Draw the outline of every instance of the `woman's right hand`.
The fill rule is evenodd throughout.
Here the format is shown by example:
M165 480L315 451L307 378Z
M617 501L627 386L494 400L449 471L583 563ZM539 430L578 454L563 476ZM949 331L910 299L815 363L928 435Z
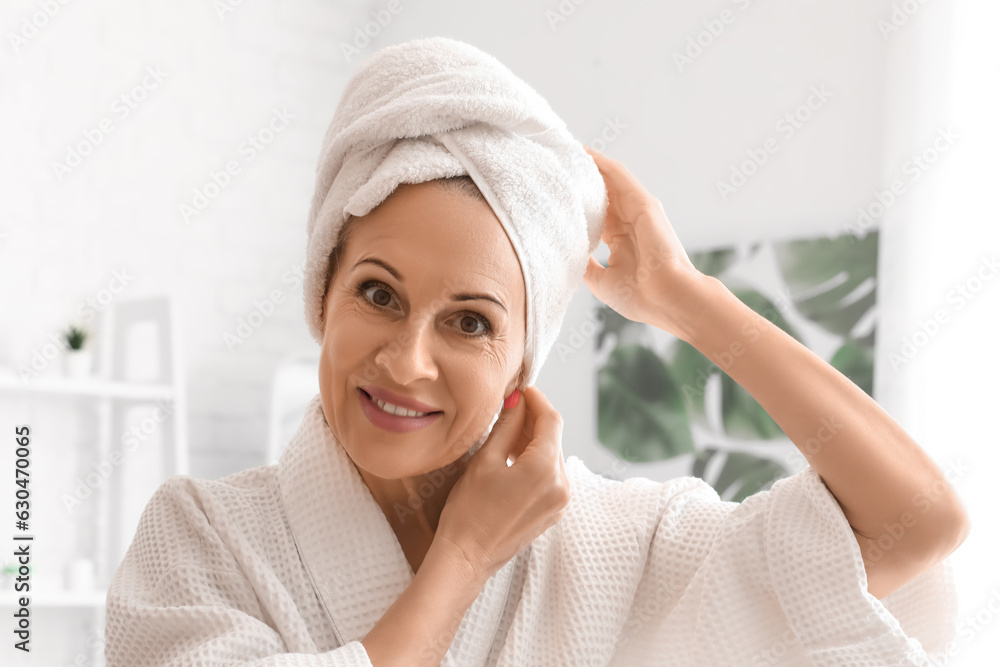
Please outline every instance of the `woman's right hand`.
M456 548L456 555L468 561L474 573L483 583L538 536L563 517L570 499L570 486L565 470L561 446L563 419L540 390L532 386L526 388L516 406L503 409L487 440L469 460L463 474L451 490L442 511L434 539ZM514 463L507 467L508 456Z

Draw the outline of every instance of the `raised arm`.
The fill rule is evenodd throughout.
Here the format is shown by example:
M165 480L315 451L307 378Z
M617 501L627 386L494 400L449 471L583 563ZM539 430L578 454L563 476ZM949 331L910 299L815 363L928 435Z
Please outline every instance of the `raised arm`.
M945 558L966 538L969 524L964 508L937 465L873 399L848 378L781 329L745 305L717 279L706 277L703 283L689 288L700 295L701 308L684 338L752 394L806 458L839 503L856 536L868 577L869 593L881 599Z
M608 188L609 206L602 237L611 250L607 268L591 256L584 280L595 295L625 317L656 326L690 343L746 389L762 406L798 448L836 498L856 536L868 576L870 594L882 598L945 558L967 537L969 518L956 494L935 463L873 399L835 368L742 302L720 280L700 273L693 265L668 220L663 207L622 163L589 149ZM919 500L934 497L934 503Z

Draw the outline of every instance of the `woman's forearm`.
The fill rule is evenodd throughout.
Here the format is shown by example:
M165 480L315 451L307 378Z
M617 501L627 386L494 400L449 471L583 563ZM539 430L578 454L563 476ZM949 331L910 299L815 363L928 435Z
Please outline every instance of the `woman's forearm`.
M926 558L943 557L964 537L967 521L963 507L936 464L872 398L850 380L801 343L741 302L720 280L709 277L693 286L699 306L687 314L685 339L747 390L777 423L815 469L840 504L852 528L862 536L877 537L890 525L898 524L903 513L918 517L917 524L907 531L906 539L914 553ZM938 490L932 511L915 505L915 498L926 498L931 490Z
M471 567L464 566L461 557L449 552L446 543L434 540L408 587L387 610L382 617L361 641L374 667L392 667L405 665L409 667L438 666L452 642L466 611L478 596L485 582Z

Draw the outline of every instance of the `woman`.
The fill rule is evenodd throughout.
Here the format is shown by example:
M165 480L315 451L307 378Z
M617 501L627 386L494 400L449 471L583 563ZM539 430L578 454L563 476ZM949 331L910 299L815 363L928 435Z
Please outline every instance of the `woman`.
M385 48L349 84L322 150L308 238L306 290L306 321L322 346L319 392L277 465L252 469L215 481L171 477L153 496L108 594L107 658L110 665L610 665L938 664L954 634L954 590L944 558L964 540L969 524L961 504L931 459L863 391L692 265L658 202L623 165L588 148L591 162L528 88L475 48L442 37ZM726 351L732 360L724 369L751 392L806 456L810 467L739 503L724 502L702 479L608 481L561 452L562 418L533 383L556 334L574 284L576 277L622 315L675 334L712 358ZM497 94L509 124L469 124L441 133L449 113L476 115L475 97ZM927 513L914 510L911 499L931 487L944 489ZM454 105L441 104L442 87L455 84L471 71ZM607 268L592 258L598 235L611 249ZM604 202L592 197L591 175L599 174ZM597 210L601 226L587 226Z

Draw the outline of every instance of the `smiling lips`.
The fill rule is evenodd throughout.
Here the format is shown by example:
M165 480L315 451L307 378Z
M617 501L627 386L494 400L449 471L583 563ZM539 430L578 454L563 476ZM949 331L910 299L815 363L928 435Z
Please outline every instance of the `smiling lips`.
M444 413L440 411L434 411L421 416L408 416L386 412L365 390L359 387L357 391L359 399L363 411L370 422L381 429L393 432L410 432L424 428L432 423Z
M420 413L427 413L440 412L437 408L421 402L401 395L381 387L370 385L365 385L358 387L371 397L400 408Z

